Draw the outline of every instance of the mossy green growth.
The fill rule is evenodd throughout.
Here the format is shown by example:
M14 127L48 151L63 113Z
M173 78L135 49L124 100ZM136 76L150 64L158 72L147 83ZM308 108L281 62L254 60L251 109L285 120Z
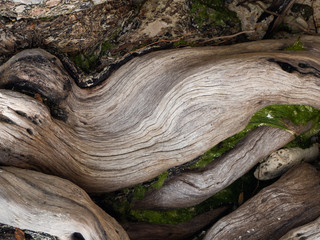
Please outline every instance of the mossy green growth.
M228 187L224 189L205 201L197 205L192 207L168 211L133 210L132 205L135 201L143 198L148 191L160 188L168 176L168 172L165 172L147 184L140 184L132 188L123 189L121 194L115 197L111 194L109 199L105 203L106 206L111 206L112 210L106 209L109 212L114 212L120 221L143 221L161 224L176 224L187 221L200 214L223 205L230 205L235 208L240 204L239 199L240 194L244 193L244 200L253 196L257 189L257 180L253 177L253 170L240 178ZM308 147L310 144L310 136L320 133L320 111L310 106L298 105L271 105L260 110L252 117L248 125L240 132L222 142L200 157L200 159L192 168L204 166L216 158L229 150L247 134L251 130L258 126L265 125L287 129L287 120L296 125L305 124L312 121L313 125L311 129L306 133L300 136L288 145L293 146ZM263 184L265 185L269 183L260 183L261 188Z
M239 20L237 18L236 13L233 12L229 10L225 7L225 1L223 0L192 0L191 3L191 8L190 13L191 17L196 24L201 28L207 25L214 25L225 26L227 21L234 21L238 22Z
M214 159L221 156L224 153L231 149L250 131L253 127L251 128L247 128L233 136L223 141L206 152L201 156L197 162L189 167L191 169L200 168L205 166Z
M168 172L166 172L162 173L162 174L158 176L158 179L152 186L153 189L157 189L161 188L161 187L164 183L168 176Z
M178 224L189 220L198 215L217 208L223 206L227 205L233 208L237 208L240 204L239 199L240 194L243 194L245 200L248 199L254 195L255 191L257 191L258 181L253 177L253 172L249 172L249 173L243 176L226 188L217 193L208 199L199 204L195 206L186 208L167 211L138 210L131 210L130 213L131 217L137 221L141 221L154 223L161 224Z
M97 63L97 61L99 57L100 56L95 54L85 55L80 53L80 54L74 56L70 56L70 58L80 69L86 73L90 73L95 67Z
M105 41L101 46L101 54L103 54L107 52L108 50L109 52L111 48L112 50L113 44L112 45L111 41Z
M248 188L244 190L244 186L248 186L248 179L252 184L252 180L250 177L244 176L229 186L205 201L195 206L186 208L164 211L142 210L130 210L131 217L137 221L149 222L159 224L178 224L189 220L198 215L203 213L217 208L224 205L227 205L236 207L238 204L238 199L241 192L248 190ZM249 195L256 186L254 183L246 196Z
M182 46L186 46L189 45L187 41L184 39L182 39L176 42L174 42L174 47L177 48Z
M285 48L284 50L289 51L301 51L305 50L305 49L302 42L301 42L300 38L295 42L294 43L294 44Z
M295 125L300 125L308 123L310 121L312 121L312 128L305 133L299 136L292 142L288 146L294 147L292 146L306 147L310 146L310 137L320 132L320 111L312 107L303 105L270 105L260 110L254 114L249 123L243 130L231 137L223 141L202 155L196 163L189 167L192 169L206 166L210 162L214 159L220 156L232 148L244 137L252 130L256 127L265 125L284 129L289 130L287 126L287 122L289 121Z
M296 137L297 138L286 146L291 147L301 147L303 148L311 146L311 136L318 134L320 131L320 110L314 108L310 106L300 105L272 105L262 109L255 114L252 118L249 124L255 126L263 125L267 125L276 127L288 130L287 126L286 121L290 121L295 125L304 125L308 123L308 122L312 122L312 126L310 130L301 135Z

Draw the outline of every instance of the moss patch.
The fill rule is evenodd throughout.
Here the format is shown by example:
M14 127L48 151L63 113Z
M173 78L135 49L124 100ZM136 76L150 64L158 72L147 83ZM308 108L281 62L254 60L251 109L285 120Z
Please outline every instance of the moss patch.
M211 25L216 26L226 26L228 22L229 23L231 22L235 23L239 23L239 21L235 13L229 10L225 7L225 1L223 0L195 0L191 1L191 7L190 14L193 21L199 28L207 27Z
M123 222L130 221L142 221L163 224L177 224L189 220L197 215L213 209L223 205L230 205L236 208L241 204L243 195L245 200L251 197L257 192L258 182L253 175L253 169L249 173L243 176L229 186L205 201L197 205L192 207L168 211L133 210L132 205L135 201L144 197L147 192L161 187L168 176L168 172L165 172L156 178L146 183L114 193L108 194L100 205L109 213L110 213L119 220ZM313 124L312 129L297 138L288 145L293 146L307 147L311 144L310 137L320 132L320 111L309 106L297 105L271 105L260 110L252 117L249 124L244 130L220 143L201 156L198 162L190 167L193 168L202 167L229 150L251 130L258 126L265 125L286 129L286 121L290 121L296 125L305 124L312 120ZM274 181L265 181L259 183L259 189L273 182Z
M85 55L81 53L79 54L74 56L70 56L70 58L80 69L86 73L89 73L96 67L98 59L99 59L99 55L94 54L86 55Z
M249 123L244 130L231 137L220 143L205 153L200 157L199 161L189 168L197 168L206 166L210 162L235 146L242 138L246 136L248 132L252 130L256 127L265 125L284 129L288 130L286 123L288 121L292 122L295 125L299 125L309 123L307 122L312 121L313 125L311 129L307 132L297 137L295 140L288 144L288 146L293 147L309 147L311 144L310 137L319 133L320 131L320 112L319 110L309 106L299 105L271 105L258 111L251 119Z
M301 51L305 50L305 49L302 42L300 41L300 37L295 43L294 41L294 44L285 48L284 50L289 51Z
M102 54L106 53L106 52L111 50L113 46L114 45L110 42L112 41L106 41L102 44L101 48L101 52Z

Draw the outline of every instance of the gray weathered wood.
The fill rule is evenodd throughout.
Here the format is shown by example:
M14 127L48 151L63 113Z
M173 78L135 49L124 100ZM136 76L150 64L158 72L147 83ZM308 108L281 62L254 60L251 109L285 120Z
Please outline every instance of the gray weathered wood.
M320 218L319 216L316 220L309 223L300 227L293 229L286 234L282 237L281 236L280 240L302 240L300 239L307 240L316 240L320 239Z
M36 231L48 233L61 239L81 239L80 236L87 240L98 240L115 239L122 240L129 239L126 232L123 229L114 219L93 203L87 194L80 188L69 181L60 178L29 170L10 167L0 167L0 222L24 229L28 229Z
M69 179L89 192L99 192L112 191L139 183L155 177L165 170L191 160L203 153L218 143L243 129L253 114L262 107L272 104L305 104L320 108L319 38L307 36L301 39L307 51L286 51L281 50L297 39L285 40L265 41L221 47L191 48L155 52L132 60L113 73L105 82L91 89L81 89L72 82L68 95L50 110L58 115L54 119L44 104L24 94L0 89L0 148L1 164L34 169ZM58 61L52 54L46 64L50 65L41 76L46 76L54 82L56 73ZM20 63L34 61L33 68L38 68L37 59L49 56L39 51L37 58L33 50L27 50L22 53L25 57ZM0 79L14 79L18 69L8 66L1 68ZM31 69L19 77L27 82L34 77L29 74L36 72Z
M278 239L292 229L305 224L320 216L320 174L316 169L307 163L304 163L291 169L281 177L278 181L262 190L256 195L242 205L236 210L218 221L207 233L204 240L222 239L228 239L232 240L239 239L246 239L273 240Z
M255 166L261 160L288 143L296 137L288 131L282 129L270 127L259 127L252 131L244 138L231 150L209 164L203 169L187 172L172 178L159 189L149 193L146 197L135 204L137 208L167 209L174 208L181 208L195 205L205 200L228 186Z

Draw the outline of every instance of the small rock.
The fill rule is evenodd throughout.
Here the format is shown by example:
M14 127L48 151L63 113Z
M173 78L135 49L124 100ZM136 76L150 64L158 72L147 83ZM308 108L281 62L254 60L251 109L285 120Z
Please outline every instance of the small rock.
M281 149L273 153L267 158L262 161L255 171L254 174L255 177L260 180L267 180L275 178L279 176L285 172L290 168L302 162L310 162L315 160L319 155L319 149L318 144L315 144L311 147L306 149L296 148L289 148Z

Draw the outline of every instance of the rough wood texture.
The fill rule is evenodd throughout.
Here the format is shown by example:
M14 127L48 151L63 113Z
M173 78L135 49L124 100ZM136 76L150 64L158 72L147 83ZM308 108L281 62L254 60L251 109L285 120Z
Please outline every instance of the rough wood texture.
M221 47L189 48L155 52L132 60L121 67L100 85L90 89L81 89L73 83L58 105L50 106L52 115L44 103L24 94L7 90L0 89L0 148L1 164L34 169L69 179L89 192L99 192L112 191L140 183L156 176L168 168L190 161L221 141L235 134L244 128L253 114L259 109L270 104L304 104L320 108L320 68L319 64L320 38L307 36L300 39L307 51L284 51L283 48L293 43L296 39L288 40L265 41ZM33 67L39 72L37 58L47 58L47 54L39 50L35 56L33 50L25 50L19 57L21 65L34 61ZM52 54L46 64L51 65L40 75L57 82L60 69L57 59ZM9 66L1 67L0 79L11 79L14 86L17 69ZM33 78L29 72L36 73L29 68L19 80L28 82ZM58 88L49 92L59 92ZM62 83L54 82L58 87Z
M75 8L67 10L70 14L66 14L62 11L53 15L61 15L56 17L50 16L44 16L49 9L43 11L37 6L45 1L36 1L24 10L31 9L31 13L24 16L20 14L16 14L12 11L17 3L8 3L8 1L2 2L0 8L0 54L12 54L22 49L42 46L48 48L55 49L59 52L77 53L78 52L92 53L93 49L96 50L101 43L112 38L111 36L121 30L121 26L129 24L126 22L130 15L134 14L134 10L131 4L127 1L107 0L103 4L92 6L92 5L77 12L72 12ZM63 1L62 5L67 8L67 3L71 5L76 1ZM25 17L25 19L12 19L12 17ZM25 4L30 4L32 1L20 1ZM44 17L41 19L30 19L33 18Z
M285 130L271 127L261 127L252 131L243 139L230 151L212 162L203 169L187 172L172 178L159 189L150 193L142 200L134 205L138 208L166 209L175 208L181 208L195 205L205 200L228 186L255 166L258 162L286 144L295 138L293 134Z
M125 224L124 228L127 232L131 240L162 240L164 239L169 240L173 240L186 239L193 236L198 232L210 224L213 224L218 218L224 212L229 208L227 207L220 207L220 208L207 212L196 217L184 223L181 223L177 225L163 224L138 223L131 223Z
M293 229L286 234L282 237L281 236L280 240L316 240L320 239L320 217L316 219L316 220L309 223L300 227Z
M67 180L60 179L60 178L29 170L13 168L14 167L0 167L0 222L18 227L22 229L30 229L36 231L45 232L63 239L82 239L81 236L86 240L129 239L126 233L123 229L115 220L94 204L86 193L81 189Z
M290 170L285 174L275 183L265 188L252 198L246 202L236 210L218 221L207 233L204 240L214 239L249 239L273 240L278 239L292 229L307 223L313 220L320 215L320 175L315 168L308 164L304 163Z

